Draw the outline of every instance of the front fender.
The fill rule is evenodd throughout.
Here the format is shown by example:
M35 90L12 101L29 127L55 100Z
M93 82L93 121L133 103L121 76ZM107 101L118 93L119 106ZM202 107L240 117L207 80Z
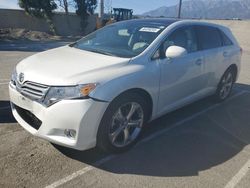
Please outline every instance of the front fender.
M97 87L90 95L90 97L100 100L110 102L119 95L124 92L131 89L142 89L146 91L151 97L153 102L153 110L152 108L153 115L156 113L158 98L159 89L160 73L158 65L157 65L153 63L151 64L146 65L148 66L142 65L134 65L132 64L122 68L123 72L117 75L116 75L111 79L105 83Z

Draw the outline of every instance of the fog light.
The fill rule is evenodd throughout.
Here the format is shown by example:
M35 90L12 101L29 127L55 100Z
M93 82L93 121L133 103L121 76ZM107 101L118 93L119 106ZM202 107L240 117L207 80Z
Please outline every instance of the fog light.
M71 138L75 138L76 136L76 131L72 129L65 129L64 133L67 137Z

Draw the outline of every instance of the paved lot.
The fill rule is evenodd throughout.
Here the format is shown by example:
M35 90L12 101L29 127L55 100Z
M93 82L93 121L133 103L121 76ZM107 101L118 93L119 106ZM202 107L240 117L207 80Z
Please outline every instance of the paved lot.
M193 104L164 116L150 123L144 133L138 145L128 152L116 156L103 153L96 149L82 152L55 146L43 140L32 136L17 124L10 113L7 85L13 67L22 59L39 51L59 45L64 43L42 44L35 44L36 48L21 44L13 46L0 43L0 168L0 187L85 187L174 187L238 187L248 188L250 184L250 79L250 41L247 34L250 28L250 23L243 23L245 28L240 30L234 23L230 25L244 49L243 61L241 74L230 99L221 104L215 104L209 97Z

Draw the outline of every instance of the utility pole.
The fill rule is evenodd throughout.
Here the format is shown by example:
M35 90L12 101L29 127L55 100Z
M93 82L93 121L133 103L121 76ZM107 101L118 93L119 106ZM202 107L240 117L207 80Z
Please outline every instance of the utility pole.
M102 21L104 14L104 0L100 0L100 6L99 17Z
M182 4L182 0L179 0L179 4L178 15L178 19L182 18L181 17L181 10Z

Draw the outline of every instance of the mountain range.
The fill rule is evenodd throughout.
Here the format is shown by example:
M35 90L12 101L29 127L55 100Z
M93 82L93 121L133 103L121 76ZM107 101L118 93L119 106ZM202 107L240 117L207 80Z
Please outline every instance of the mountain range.
M250 19L250 0L186 0L188 1L183 1L182 6L181 17L184 18L196 18L217 19L236 19L234 18L243 19ZM144 13L143 16L156 17L176 17L177 15L178 9L178 5L174 5L176 6L163 7Z

